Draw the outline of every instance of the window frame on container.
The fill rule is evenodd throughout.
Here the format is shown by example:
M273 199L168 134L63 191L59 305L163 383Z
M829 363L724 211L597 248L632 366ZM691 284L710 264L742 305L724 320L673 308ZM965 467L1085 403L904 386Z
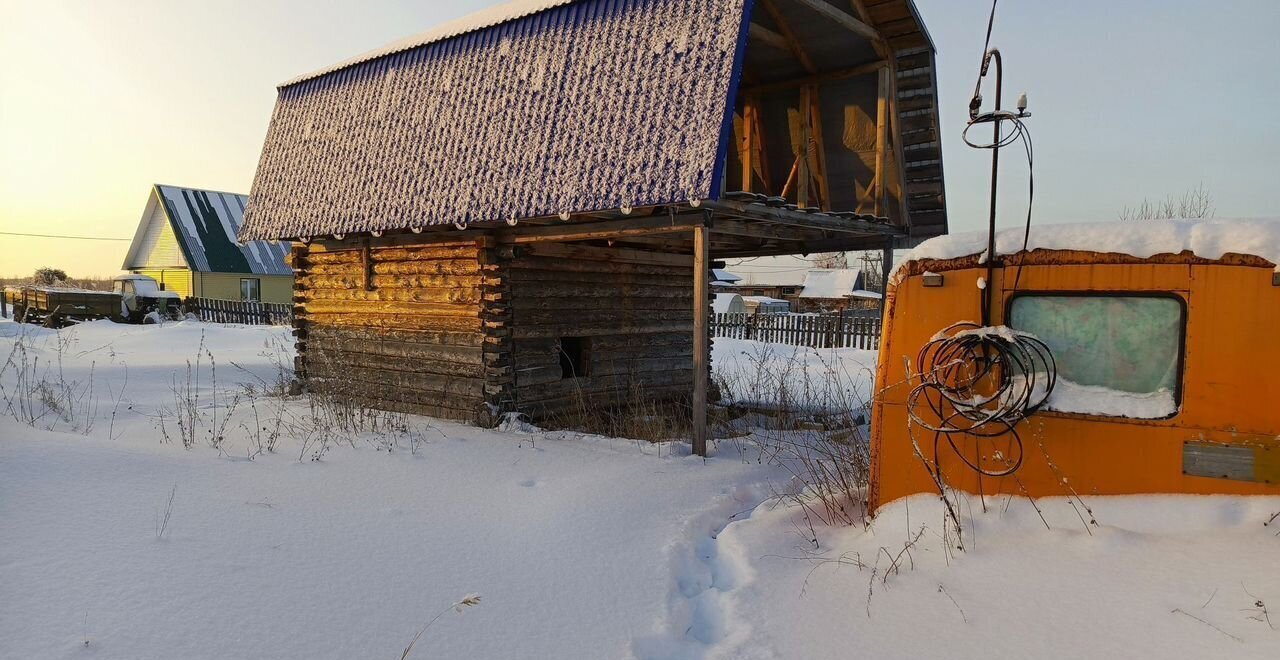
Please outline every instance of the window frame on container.
M261 278L246 278L242 277L240 280L240 299L243 301L261 302L262 298L261 283ZM246 294L246 283L253 283L253 289L257 297L248 297Z
M1093 290L1017 290L1005 296L1003 316L1005 326L1018 330L1012 323L1013 305L1018 298L1029 297L1119 298L1145 298L1174 300L1179 306L1179 327L1177 349L1176 375L1174 379L1173 395L1175 407L1173 413L1160 417L1131 417L1094 413L1044 409L1042 414L1097 418L1129 422L1146 422L1171 420L1181 415L1185 386L1187 336L1190 318L1188 302L1185 296L1173 291Z

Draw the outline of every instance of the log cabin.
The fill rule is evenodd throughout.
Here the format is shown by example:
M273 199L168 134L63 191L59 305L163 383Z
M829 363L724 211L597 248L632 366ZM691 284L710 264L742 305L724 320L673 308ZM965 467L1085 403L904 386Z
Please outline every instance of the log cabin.
M584 401L611 406L636 395L689 401L695 452L705 452L712 259L862 249L888 249L946 232L933 46L912 0L526 0L492 8L281 84L239 239L291 241L295 282L297 375L313 391L342 391L378 407L482 423L512 411L543 419Z

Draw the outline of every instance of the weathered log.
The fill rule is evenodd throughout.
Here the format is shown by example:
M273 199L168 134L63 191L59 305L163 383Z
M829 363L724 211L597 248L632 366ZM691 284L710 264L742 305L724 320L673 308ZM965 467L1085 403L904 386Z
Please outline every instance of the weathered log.
M386 301L340 300L314 300L303 303L303 308L307 314L387 314L408 316L415 318L438 317L461 317L474 318L480 316L480 305L450 303Z
M651 284L604 284L576 283L572 280L565 283L527 283L522 281L514 281L511 285L511 294L513 299L520 298L530 295L530 297L561 298L620 298L632 295L646 295L653 298L670 298L687 299L691 306L694 296L688 287L655 287Z
M611 261L573 261L561 258L529 257L518 257L510 262L511 269L518 271L534 270L538 271L606 273L623 273L669 275L683 274L687 276L691 275L691 268L668 265L645 264Z
M331 381L350 383L350 390L355 394L377 396L386 396L378 393L398 389L444 394L461 397L480 397L483 393L483 379L446 376L430 374L390 371L344 365L331 365L322 363L308 362L308 371L313 377L327 379ZM374 389L366 391L362 388L367 386Z
M382 397L352 394L343 390L349 385L341 382L331 382L324 379L313 379L310 384L313 391L337 397L341 397L354 405L381 410L468 422L476 421L479 404L472 408L444 404L460 402L455 399L442 396L426 397L419 393L406 392L388 397Z
M468 331L479 332L482 327L481 319L472 317L432 316L410 316L395 314L349 313L313 313L304 311L300 316L304 321L315 324L341 326L406 330L453 331Z
M523 246L516 248L517 259L522 256L543 257L564 260L568 263L579 263L584 260L589 261L603 261L620 264L629 263L674 266L692 268L692 257L687 255L679 255L621 248L611 248L573 244L544 243L533 245Z
M481 348L485 343L485 336L477 332L445 332L429 330L405 330L365 328L346 326L330 326L312 324L305 331L305 336L311 339L318 339L349 343L369 342L402 343L428 350L434 347Z
M614 329L614 334L630 332L633 326L646 326L658 322L683 322L692 323L692 309L676 310L603 309L597 310L580 310L568 319L562 310L527 310L517 314L516 327L524 327L536 325L559 325L569 321L586 325L611 325ZM575 336L571 333L563 336Z
M517 323L512 330L512 337L516 339L566 337L593 337L603 335L613 335L623 332L634 334L689 332L691 328L691 323L654 323L644 324L639 323L623 328L615 324L609 325L593 325L566 323L555 325L524 325Z
M475 275L483 272L484 267L474 259L460 259L378 262L372 264L373 275ZM364 273L364 264L358 261L354 263L341 263L309 265L306 270L311 275L326 275L359 276Z
M425 359L405 359L405 356L389 355L363 351L348 351L325 345L310 344L305 355L309 366L320 365L332 368L339 371L348 366L354 366L381 371L389 371L482 379L485 374L485 366L480 359L480 353L476 350L473 360L464 363L440 358L438 354ZM372 351L376 347L368 346Z
M311 289L304 291L300 297L303 301L316 300L338 301L342 300L363 301L385 301L478 304L483 300L482 290L478 287L432 287L430 288L384 288L367 291L356 289Z
M510 306L517 314L527 310L558 310L569 311L592 310L635 310L647 313L649 311L672 311L688 309L691 298L684 296L649 296L650 290L644 290L633 294L607 297L565 296L555 296L547 295L535 297L531 295L513 296Z

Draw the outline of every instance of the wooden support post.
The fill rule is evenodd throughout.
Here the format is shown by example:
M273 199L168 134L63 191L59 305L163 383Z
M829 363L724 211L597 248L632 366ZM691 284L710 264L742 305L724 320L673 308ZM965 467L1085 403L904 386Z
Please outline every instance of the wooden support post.
M707 400L710 345L708 319L710 305L708 297L709 254L708 227L700 225L693 229L694 249L694 279L693 367L692 428L693 432L692 449L694 454L705 457L707 453Z
M0 318L8 318L7 303L7 295L4 290L2 286L0 286Z
M825 144L823 135L818 86L811 86L809 114L811 136L814 146L814 159L813 170L817 183L817 205L824 210L831 210L830 193L825 154Z
M748 192L752 190L754 163L756 106L753 97L744 98L743 120L743 133L744 137L741 161L742 161L742 190Z
M884 205L886 184L886 159L888 128L888 110L889 68L886 66L879 69L878 98L876 120L877 124L874 199L874 214L882 217L886 214Z
M800 131L800 143L797 158L798 166L797 171L798 177L797 202L800 207L807 207L811 204L810 197L812 174L809 150L812 139L811 127L812 115L811 111L813 87L802 87L800 93L799 113Z
M882 275L881 296L879 310L881 319L883 320L887 297L889 283L889 279L893 265L893 258L894 238L888 238L882 254Z

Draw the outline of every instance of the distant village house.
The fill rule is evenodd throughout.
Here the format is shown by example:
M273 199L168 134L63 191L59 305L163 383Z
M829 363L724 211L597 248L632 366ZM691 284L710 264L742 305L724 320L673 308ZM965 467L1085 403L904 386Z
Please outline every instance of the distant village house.
M245 195L157 184L153 186L122 268L132 273L150 276L164 289L186 297L283 303L291 302L293 290L293 271L285 262L289 244L259 240L238 244L237 235L241 228L248 199Z

